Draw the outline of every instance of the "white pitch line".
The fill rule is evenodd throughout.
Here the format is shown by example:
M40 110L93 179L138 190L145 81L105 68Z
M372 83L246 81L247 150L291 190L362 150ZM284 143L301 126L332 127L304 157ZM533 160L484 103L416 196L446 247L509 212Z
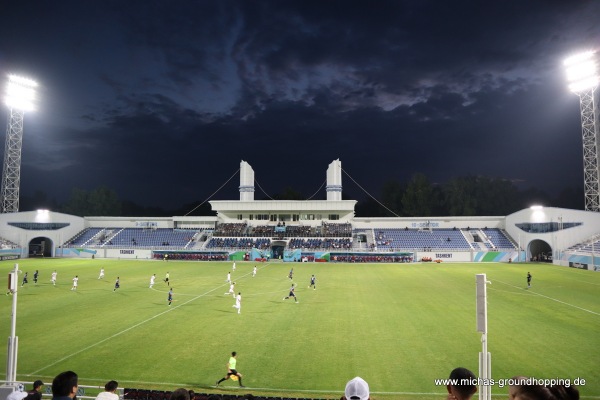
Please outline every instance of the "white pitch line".
M571 268L565 267L567 266L555 265L550 265L547 267L552 267L556 270L559 271L570 272ZM578 279L575 279L571 277L571 275L564 277L568 279L579 282L597 286L600 286L600 283L590 282Z
M57 364L90 349L108 341L125 333L157 318L182 306L189 303L194 301L211 293L217 290L222 288L226 284L223 284L195 297L185 302L170 308L132 326L103 339L82 349L68 355L56 361L33 372L28 375L36 375L40 372ZM241 278L249 274L249 273L240 277ZM265 268L268 264L264 266Z
M519 292L505 290L489 287L491 286L487 286L487 290L493 290L491 291L499 292L508 293L512 295L518 295L531 296L534 294L532 293L526 293L528 292L523 293Z
M539 293L528 290L527 293L529 293L560 303L580 310L596 315L600 316L600 313L589 310L569 303L550 297ZM494 282L499 282L504 284L518 289L524 290L526 289L498 280L494 280Z

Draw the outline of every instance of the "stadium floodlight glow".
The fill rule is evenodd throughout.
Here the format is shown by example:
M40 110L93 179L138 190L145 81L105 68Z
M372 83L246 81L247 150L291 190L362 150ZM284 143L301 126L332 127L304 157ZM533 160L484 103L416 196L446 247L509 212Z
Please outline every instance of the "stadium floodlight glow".
M14 75L9 75L9 77L6 92L5 102L8 107L12 109L16 109L24 111L34 111L35 89L38 86L36 82L30 79Z
M6 90L5 102L9 109L9 115L7 128L2 179L2 183L0 205L2 213L19 212L20 169L21 167L21 153L23 129L23 123L24 113L30 111L34 110L35 90L38 85L36 82L30 79L15 75L9 75Z
M567 58L564 62L565 67L570 90L577 93L597 87L599 80L597 71L597 67L595 59L595 52L591 51L589 51Z
M538 211L543 209L543 206L539 205L532 205L530 208L531 210Z
M564 62L569 89L580 97L580 104L583 145L584 179L585 210L600 212L600 163L598 151L600 144L596 125L595 100L594 92L599 83L596 51L587 51L567 58Z

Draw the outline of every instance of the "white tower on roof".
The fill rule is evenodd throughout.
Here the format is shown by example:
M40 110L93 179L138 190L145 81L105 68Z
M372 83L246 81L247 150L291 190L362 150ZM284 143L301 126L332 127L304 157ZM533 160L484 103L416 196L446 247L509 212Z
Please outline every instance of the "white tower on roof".
M327 194L327 201L338 201L342 200L342 176L341 161L338 159L330 163L327 172L327 184L326 188Z
M240 164L240 184L239 188L240 194L240 201L254 201L254 193L255 189L254 184L254 172L251 166L246 162L242 160Z

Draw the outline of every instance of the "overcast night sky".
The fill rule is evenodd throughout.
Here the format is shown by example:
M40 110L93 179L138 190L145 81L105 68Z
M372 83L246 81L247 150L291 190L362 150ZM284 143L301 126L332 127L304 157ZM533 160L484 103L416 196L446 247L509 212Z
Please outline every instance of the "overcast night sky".
M10 72L27 76L40 82L38 111L25 115L20 194L30 195L39 190L63 202L75 186L88 190L104 185L116 190L120 198L144 205L170 208L206 199L235 173L242 159L249 162L261 187L271 196L290 186L308 198L323 184L328 163L339 158L345 171L377 198L386 180L408 181L415 172L425 173L432 182L443 184L450 178L471 175L510 179L521 188L536 187L551 193L567 187L583 189L582 141L578 97L568 91L562 61L572 53L600 48L600 1L516 0L494 1L439 0L357 1L226 1L24 1L4 2L0 11L0 71L3 80ZM238 175L214 199L238 199ZM362 192L344 175L344 191L362 198ZM4 106L0 116L4 144L7 112ZM314 199L325 199L324 188ZM257 186L256 199L265 197Z

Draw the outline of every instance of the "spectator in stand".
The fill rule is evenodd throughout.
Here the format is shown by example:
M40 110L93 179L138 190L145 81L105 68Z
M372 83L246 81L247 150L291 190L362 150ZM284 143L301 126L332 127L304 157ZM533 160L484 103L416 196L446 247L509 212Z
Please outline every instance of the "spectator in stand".
M52 384L52 388L53 400L70 400L75 398L77 394L78 386L78 376L75 372L71 371L66 371L61 373L55 377Z
M550 390L554 397L559 400L579 400L580 398L579 392L576 386L571 385L567 387L568 386L562 385L554 385L549 387Z
M183 388L180 388L172 392L169 399L172 400L190 400L190 395L188 390Z
M96 400L119 400L119 396L115 393L118 387L118 382L113 380L111 380L105 384L105 391L98 394L96 398Z
M521 376L512 378L513 384L509 386L509 400L579 400L580 397L578 389L572 385L568 387L561 385L557 385L547 386L539 384L534 379Z
M6 400L21 400L28 396L27 391L26 393L24 389L25 389L23 384L19 384L15 390L9 394L6 398Z
M32 390L27 392L27 396L24 398L27 400L41 400L42 398L42 388L44 384L41 380L36 380L33 384L33 388Z
M453 385L447 385L448 396L448 400L469 400L477 390L477 386L476 385L477 379L473 372L465 368L459 367L451 371L449 379L460 383ZM471 384L465 383L469 380Z
M344 400L370 400L370 392L368 383L359 377L355 377L347 383L345 388L344 395L341 399Z
M550 388L542 385L532 384L533 385L523 384L521 385L511 386L511 389L509 393L509 399L520 400L556 400L551 391Z

